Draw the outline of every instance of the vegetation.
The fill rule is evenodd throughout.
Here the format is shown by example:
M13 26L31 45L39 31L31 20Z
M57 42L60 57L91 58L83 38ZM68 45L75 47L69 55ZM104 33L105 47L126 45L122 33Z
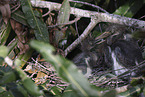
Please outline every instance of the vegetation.
M118 77L111 73L106 73L87 78L80 72L75 64L71 61L80 51L78 45L79 44L90 36L92 36L99 44L102 40L106 40L110 33L105 31L111 24L116 25L120 25L119 28L126 28L131 29L132 33L135 38L139 39L139 43L143 49L144 45L144 32L145 28L144 15L144 7L145 0L80 0L76 1L72 0L8 0L0 0L0 18L1 16L0 25L0 92L0 96L7 97L51 97L55 96L70 97L93 97L124 96L140 95L145 93L144 84L144 76L137 78L133 79L130 83L124 84L119 84L123 81ZM84 51L89 49L89 45L85 45L81 50ZM111 30L115 30L111 26ZM144 61L140 64L144 65ZM144 56L144 51L142 52L143 56ZM97 47L96 44L92 45ZM99 68L103 68L100 65ZM105 67L102 69L106 69Z

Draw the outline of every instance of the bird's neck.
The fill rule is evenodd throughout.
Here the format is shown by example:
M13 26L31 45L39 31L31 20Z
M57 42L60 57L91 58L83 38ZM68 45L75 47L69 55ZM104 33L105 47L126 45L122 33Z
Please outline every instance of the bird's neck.
M122 74L127 71L129 70L127 69L120 64L117 60L115 55L113 51L111 55L112 57L113 63L113 67L114 71L117 76Z

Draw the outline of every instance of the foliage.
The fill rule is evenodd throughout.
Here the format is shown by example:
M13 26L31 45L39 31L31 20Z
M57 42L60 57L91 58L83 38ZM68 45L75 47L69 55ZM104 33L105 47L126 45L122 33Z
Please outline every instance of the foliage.
M90 83L78 69L76 65L68 59L72 59L78 53L72 53L65 58L63 52L78 36L80 34L84 31L87 25L91 21L86 18L81 19L74 24L67 24L77 16L70 15L71 6L93 11L96 9L84 4L72 3L67 0L64 0L60 9L59 12L56 10L38 8L34 8L31 4L30 0L9 0L6 3L4 0L0 0L0 17L2 18L0 21L0 96L7 97L35 97L39 96L50 97L56 96L71 97L90 97L94 96L96 97L100 96L104 97L121 95L122 96L128 96L136 94L145 93L144 88L144 82L143 78L131 81L131 88L123 92L119 93L112 87L110 91L107 87L102 86L118 81L118 79L112 79L116 76L109 73L104 75L98 76L90 80L94 80L99 83L99 87L93 83ZM123 4L116 0L108 0L104 1L98 0L85 0L85 2L91 3L99 6L105 9L110 13L121 15L132 18L140 18L143 14L142 8L144 8L144 0L122 0ZM94 38L103 33L105 29L104 27L105 23L101 23L97 25L92 33ZM49 12L46 16L41 15ZM56 2L60 2L60 0L55 0ZM140 38L143 39L143 33ZM111 79L108 82L107 78ZM103 90L103 93L99 92ZM52 1L50 0L44 0L47 1ZM99 29L102 25L101 30ZM133 36L136 37L136 34ZM139 84L137 83L139 80ZM80 0L78 1L84 1Z

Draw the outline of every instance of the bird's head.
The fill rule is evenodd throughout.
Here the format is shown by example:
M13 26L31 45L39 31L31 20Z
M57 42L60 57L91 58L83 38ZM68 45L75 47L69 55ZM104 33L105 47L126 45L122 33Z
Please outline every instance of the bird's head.
M137 67L138 63L142 61L143 60L141 51L138 45L136 45L136 43L130 41L124 40L118 40L118 41L112 44L111 49L111 54L113 62L113 68L115 72L116 75L118 75L122 74L127 71L131 71L134 67ZM136 76L136 73L134 72L130 72L131 77L132 76Z

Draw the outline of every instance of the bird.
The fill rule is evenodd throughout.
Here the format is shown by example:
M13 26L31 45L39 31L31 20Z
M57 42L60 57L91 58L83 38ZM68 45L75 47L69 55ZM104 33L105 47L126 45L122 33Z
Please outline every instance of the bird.
M143 61L142 55L141 51L139 47L134 41L122 40L117 40L117 41L113 43L110 47L110 49L108 46L112 59L112 65L115 75L119 76L120 75L128 71L130 71L135 67L139 66L139 63ZM129 72L129 75L134 76L138 76L139 74L139 72L135 71L137 72Z
M92 72L93 67L96 65L97 57L97 55L95 51L91 51L92 47L91 45L92 45L94 41L92 41L90 37L87 37L81 44L81 48L80 48L82 52L81 52L77 54L76 55L72 60L75 65L76 65L79 70L84 76L88 78L91 74Z

